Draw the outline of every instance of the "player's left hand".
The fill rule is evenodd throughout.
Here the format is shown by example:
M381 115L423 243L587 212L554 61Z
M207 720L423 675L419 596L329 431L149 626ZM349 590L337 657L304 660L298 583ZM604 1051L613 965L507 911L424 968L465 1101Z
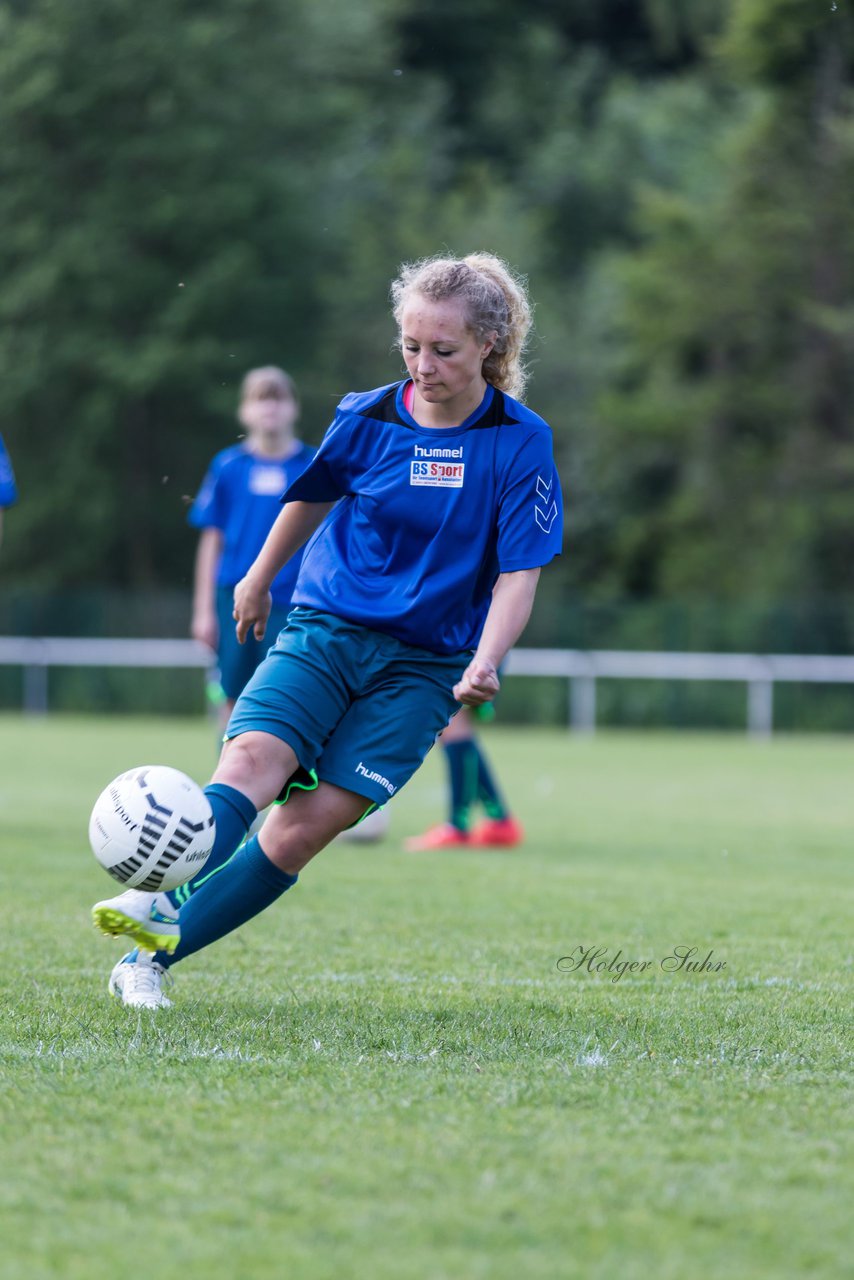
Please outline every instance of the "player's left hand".
M475 658L469 665L458 684L454 686L453 693L457 701L467 706L479 706L492 701L499 691L500 683L496 667L491 663Z

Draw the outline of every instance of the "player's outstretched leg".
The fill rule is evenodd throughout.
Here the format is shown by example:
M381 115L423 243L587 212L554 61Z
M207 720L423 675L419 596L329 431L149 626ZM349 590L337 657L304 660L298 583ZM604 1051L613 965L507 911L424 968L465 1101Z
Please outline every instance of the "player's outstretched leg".
M179 906L174 892L154 894L137 890L128 890L123 893L96 903L92 910L93 923L98 930L109 937L126 936L139 947L151 952L162 951L172 954L180 942ZM244 839L257 811L251 800L236 788L220 783L213 783L204 789L214 814L215 824L214 846L202 870L190 885L207 878L224 865Z
M206 881L180 910L181 935L178 943L169 950L156 950L154 955L138 949L128 954L114 968L109 979L109 990L127 1006L156 1008L171 1003L163 994L162 987L169 966L226 935L264 910L296 883L298 877L279 870L265 854L256 835L243 844L217 875Z
M274 807L260 835L249 838L217 874L207 879L180 910L181 941L171 954L161 950L152 956L142 951L130 953L113 969L109 990L129 1006L162 1007L165 1000L161 987L171 965L222 938L264 910L296 883L299 870L343 829L355 821L365 806L365 798L322 781L315 792L298 792L284 805ZM139 974L127 972L142 967Z

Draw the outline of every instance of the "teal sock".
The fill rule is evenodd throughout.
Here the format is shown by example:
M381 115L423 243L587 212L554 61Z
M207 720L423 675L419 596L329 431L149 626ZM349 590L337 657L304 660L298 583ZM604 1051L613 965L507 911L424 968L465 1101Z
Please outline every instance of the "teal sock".
M173 954L158 952L154 958L167 968L233 931L268 907L297 882L298 877L282 871L273 864L263 851L256 835L247 840L218 872L205 880L181 908L179 915L181 934L179 946Z
M240 791L226 784L212 783L204 789L214 815L215 823L215 836L213 848L203 867L190 881L168 892L169 899L176 908L180 908L210 876L216 873L227 863L246 836L249 829L257 814L257 809L251 800Z
M450 823L460 831L467 832L471 821L471 811L477 797L478 773L478 752L476 744L471 738L447 744L444 748L449 771L450 793Z
M508 817L509 812L482 750L477 744L473 744L477 753L477 796L489 818L500 820Z

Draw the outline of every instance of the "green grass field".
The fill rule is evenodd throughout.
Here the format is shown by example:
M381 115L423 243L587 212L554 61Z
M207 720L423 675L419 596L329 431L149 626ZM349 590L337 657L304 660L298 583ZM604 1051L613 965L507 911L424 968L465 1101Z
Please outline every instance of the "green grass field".
M443 761L433 757L390 810L392 834L379 848L335 847L323 853L277 907L210 951L175 968L174 1009L133 1014L108 999L105 980L122 947L90 929L88 907L112 886L87 850L86 819L95 794L121 768L159 760L204 779L213 763L212 729L199 721L0 717L0 884L3 890L1 1058L0 1277L113 1280L117 1277L322 1280L613 1280L823 1277L850 1275L850 1027L854 741L828 738L779 739L761 746L737 736L603 735L585 742L558 731L490 730L486 740L530 833L523 851L404 855L399 840L442 815ZM580 947L607 948L606 960L651 962L623 975L557 966ZM667 972L660 963L681 945L725 968Z

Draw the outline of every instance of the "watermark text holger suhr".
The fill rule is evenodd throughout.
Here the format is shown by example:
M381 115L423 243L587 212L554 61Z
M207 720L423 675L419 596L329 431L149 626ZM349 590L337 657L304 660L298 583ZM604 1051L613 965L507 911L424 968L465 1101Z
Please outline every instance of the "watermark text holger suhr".
M613 983L618 982L625 974L642 973L656 967L667 973L709 974L722 972L726 967L726 961L715 959L712 948L701 956L700 949L695 946L680 945L673 947L669 953L657 960L652 959L624 960L621 948L611 955L609 947L579 945L569 954L557 960L557 968L564 972L585 972L608 976Z

